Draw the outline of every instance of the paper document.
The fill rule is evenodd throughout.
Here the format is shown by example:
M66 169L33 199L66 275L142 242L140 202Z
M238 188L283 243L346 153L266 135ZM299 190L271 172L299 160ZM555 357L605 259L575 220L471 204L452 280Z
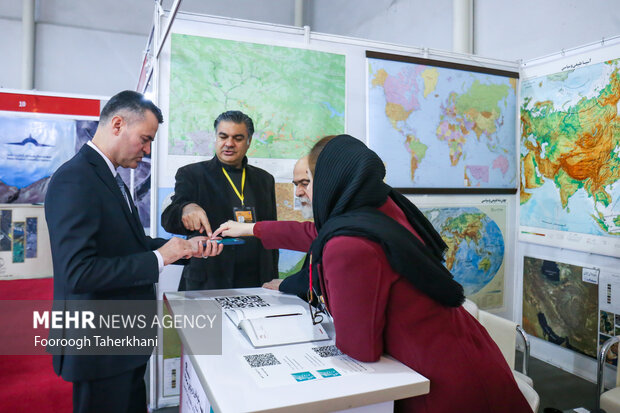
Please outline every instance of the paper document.
M261 387L273 387L317 380L332 379L353 374L374 372L371 364L358 361L342 353L333 345L303 344L299 346L285 347L279 347L272 349L264 350L260 353L240 355L241 362L244 367Z
M308 310L302 305L293 304L271 305L267 304L260 306L241 306L223 305L223 310L233 324L244 332L254 347L262 347L330 339L327 333L321 324L314 325ZM223 297L217 297L216 301L230 303Z

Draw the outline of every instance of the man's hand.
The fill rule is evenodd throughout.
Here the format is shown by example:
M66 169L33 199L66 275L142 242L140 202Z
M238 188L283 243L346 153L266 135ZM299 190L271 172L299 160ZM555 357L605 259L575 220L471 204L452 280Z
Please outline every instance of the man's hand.
M223 236L230 237L253 236L254 223L241 223L234 221L230 220L220 225L221 226L212 234L212 238L216 237L221 234Z
M165 266L183 258L198 257L206 257L218 255L223 250L223 246L216 243L216 242L205 237L196 237L189 240L173 237L168 242L158 249L158 250L162 257ZM206 242L206 246L202 245Z
M263 288L274 290L279 290L279 287L283 280L284 279L272 279L272 280L263 284L262 287Z
M190 231L198 231L205 234L210 237L212 235L212 231L205 210L195 203L191 203L184 206L182 210L182 222L185 228Z
M211 239L207 237L203 236L197 236L199 237L194 237L188 240L192 245L193 257L200 258L205 258L218 255L223 251L224 245L218 244L216 239Z

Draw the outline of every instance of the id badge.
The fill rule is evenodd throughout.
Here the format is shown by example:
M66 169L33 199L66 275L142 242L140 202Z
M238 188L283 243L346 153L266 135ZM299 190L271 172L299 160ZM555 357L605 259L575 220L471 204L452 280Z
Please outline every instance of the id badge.
M237 222L244 223L255 223L255 212L254 207L245 207L237 207L233 208L234 215Z

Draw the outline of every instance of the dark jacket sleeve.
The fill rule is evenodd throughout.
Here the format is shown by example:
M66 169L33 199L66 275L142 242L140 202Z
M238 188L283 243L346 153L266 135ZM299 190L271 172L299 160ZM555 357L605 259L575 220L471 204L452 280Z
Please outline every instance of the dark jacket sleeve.
M300 271L285 278L279 286L279 291L287 294L296 295L300 298L304 300L308 300L309 280L309 275L308 268L304 266Z
M153 250L153 251L158 249L162 246L168 241L167 239L159 238L152 238L147 236L147 242L149 246L149 249ZM188 259L180 259L168 265L186 265L188 264L190 260Z
M190 203L198 203L198 196L197 189L199 184L194 173L186 166L179 169L175 176L175 186L174 193L171 204L163 211L161 218L162 227L167 231L171 233L185 235L192 234L183 225L181 218L183 208Z
M157 283L159 274L157 259L152 251L131 250L131 246L121 238L127 233L126 221L121 219L113 222L114 218L103 214L104 206L96 196L92 196L92 190L87 180L77 173L63 173L55 175L49 186L45 203L45 213L50 235L55 277L64 277L66 293L71 294L90 293L105 290ZM108 243L116 243L113 247L108 244L107 248L121 248L126 245L125 254L120 255L107 253L100 237L101 226L107 226L107 231L114 231L114 226L118 226L117 240L110 239Z
M152 238L147 236L147 240L149 247L149 249L154 250L155 250L159 248L165 244L168 240L167 239L159 238Z

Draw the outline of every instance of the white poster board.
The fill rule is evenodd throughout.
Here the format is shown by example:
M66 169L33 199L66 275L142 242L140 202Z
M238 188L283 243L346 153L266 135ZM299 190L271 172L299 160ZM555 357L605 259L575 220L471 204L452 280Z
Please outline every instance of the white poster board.
M11 245L12 249L0 251L0 281L5 280L24 278L40 278L51 277L53 273L51 252L49 235L45 219L43 205L0 204L0 222L6 222L11 221L8 233L5 233L4 229L0 232L0 236L4 238L8 237L8 241ZM16 253L21 248L22 254ZM21 255L21 258L16 259L16 255ZM15 230L21 228L20 232Z
M515 282L514 270L515 266L515 197L503 195L408 195L409 199L426 215L449 246L446 256L446 266L463 286L467 297L476 302L479 307L505 317L512 319L513 313Z

